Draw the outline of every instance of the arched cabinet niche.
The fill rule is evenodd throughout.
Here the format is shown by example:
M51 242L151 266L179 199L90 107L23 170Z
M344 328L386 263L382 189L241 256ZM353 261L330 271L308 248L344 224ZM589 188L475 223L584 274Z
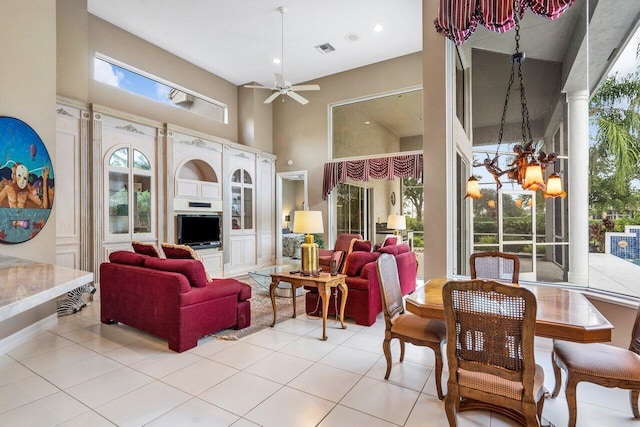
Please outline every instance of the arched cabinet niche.
M213 200L221 200L221 186L217 174L213 167L204 160L196 159L185 161L181 166L179 166L176 173L175 190L175 196L183 198Z

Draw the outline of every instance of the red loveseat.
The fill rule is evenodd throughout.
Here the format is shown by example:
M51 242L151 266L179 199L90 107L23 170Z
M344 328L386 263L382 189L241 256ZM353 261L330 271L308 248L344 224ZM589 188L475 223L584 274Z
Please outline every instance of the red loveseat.
M252 287L234 279L214 279L209 282L206 278L204 267L200 261L183 259L166 259L153 257L126 251L118 251L110 255L110 262L100 264L100 273L101 322L106 324L120 322L168 340L168 346L173 351L182 352L196 346L198 339L208 334L232 327L242 329L249 326L251 321L250 300Z
M375 321L377 316L382 310L382 303L376 265L376 261L381 253L389 253L394 255L396 259L402 293L404 296L416 290L417 266L415 253L411 251L407 243L403 243L399 245L392 245L381 248L374 252L356 251L349 254L345 262L346 283L348 287L348 295L345 308L345 317L353 317L358 325L371 326ZM306 293L306 314L319 315L321 308L318 302L319 296L315 288ZM329 314L335 314L335 298L332 294L329 305ZM341 292L338 290L338 308L341 302Z

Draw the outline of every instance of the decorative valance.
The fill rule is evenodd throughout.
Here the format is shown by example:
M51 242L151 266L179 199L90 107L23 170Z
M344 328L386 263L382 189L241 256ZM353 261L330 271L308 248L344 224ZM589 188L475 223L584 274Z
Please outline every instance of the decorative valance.
M404 178L410 177L418 179L422 179L423 173L423 154L412 154L408 155L357 160L340 161L325 163L324 167L323 188L322 196L325 201L328 196L336 185L340 183L346 182L349 178L356 181L367 181L370 179L380 179L393 180L395 177Z
M458 45L463 44L473 33L479 23L491 31L503 33L508 31L515 26L515 7L514 0L440 0L438 17L434 21L435 29ZM519 4L519 20L523 17L526 8L530 8L533 12L552 20L556 19L560 16L573 4L575 0L517 0Z

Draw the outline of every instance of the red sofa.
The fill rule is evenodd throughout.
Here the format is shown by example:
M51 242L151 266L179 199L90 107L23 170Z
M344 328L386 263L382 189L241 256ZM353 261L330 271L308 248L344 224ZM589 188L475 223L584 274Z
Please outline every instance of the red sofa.
M168 340L168 346L173 351L182 352L196 346L198 338L228 328L242 329L249 326L251 321L250 300L252 287L234 279L215 279L207 281L204 267L200 261L183 259L162 259L125 251L119 251L110 254L110 262L100 264L100 275L101 322L106 324L120 322Z
M356 251L349 254L345 262L346 283L348 287L348 295L345 308L345 317L354 318L356 323L360 325L371 326L375 321L377 316L382 310L382 303L376 265L376 261L381 253L389 253L394 255L396 259L402 293L404 296L416 290L417 266L415 253L410 250L408 244L404 243L399 245L392 245L381 248L374 252ZM311 289L306 294L306 312L311 315L319 315L321 307L318 303L319 296L316 289ZM329 314L335 314L335 298L332 294L329 306ZM341 302L341 294L338 290L338 308Z

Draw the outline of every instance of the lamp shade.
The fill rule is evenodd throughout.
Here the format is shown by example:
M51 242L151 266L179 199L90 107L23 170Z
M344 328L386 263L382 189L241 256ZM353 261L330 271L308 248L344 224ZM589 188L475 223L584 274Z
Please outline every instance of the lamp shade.
M390 229L401 230L405 230L406 228L406 217L403 215L389 215L388 217L387 224L387 228Z
M552 198L559 197L565 198L567 193L562 190L562 184L560 176L556 173L552 173L549 177L547 184L546 189L543 195L545 198L552 197Z
M482 193L480 191L479 187L479 183L476 177L472 176L468 179L465 198L479 199L483 197Z
M293 232L296 233L310 234L319 233L324 233L322 215L322 211L295 211L294 218Z
M534 191L545 187L544 180L542 174L542 169L540 165L536 162L532 162L526 167L525 180L522 186L523 189L528 189Z

